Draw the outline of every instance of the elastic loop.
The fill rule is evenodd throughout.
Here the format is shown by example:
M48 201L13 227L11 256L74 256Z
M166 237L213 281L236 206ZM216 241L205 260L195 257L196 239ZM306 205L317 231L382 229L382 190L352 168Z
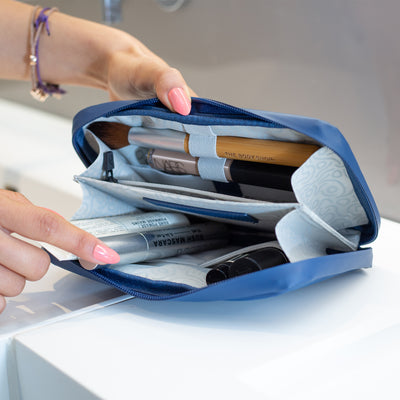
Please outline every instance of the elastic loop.
M202 179L206 179L221 182L228 182L225 175L224 168L226 160L225 158L206 158L200 157L198 160L197 168Z
M196 129L191 129L189 140L189 152L192 156L199 157L219 158L216 151L217 137L210 126L196 126Z

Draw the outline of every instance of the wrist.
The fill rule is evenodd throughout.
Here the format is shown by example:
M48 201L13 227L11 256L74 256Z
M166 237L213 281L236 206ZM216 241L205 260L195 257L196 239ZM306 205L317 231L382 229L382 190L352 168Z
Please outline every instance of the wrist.
M86 62L86 67L81 70L86 72L84 79L86 85L105 90L109 90L109 75L110 67L117 56L124 53L133 54L138 50L135 47L134 38L122 31L106 26L99 24L94 24L93 28L87 38L87 42L86 47L91 50Z
M114 54L121 51L133 51L135 47L131 36L119 30L97 23L73 17L60 13L54 13L49 19L51 35L43 33L41 39L41 57L40 64L43 80L52 83L67 84L93 87L108 90L108 69Z

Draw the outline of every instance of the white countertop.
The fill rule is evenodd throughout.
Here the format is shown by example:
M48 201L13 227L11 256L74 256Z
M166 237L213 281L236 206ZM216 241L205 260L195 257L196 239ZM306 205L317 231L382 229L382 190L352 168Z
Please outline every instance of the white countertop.
M374 268L352 272L278 297L263 300L201 303L179 302L149 302L133 299L115 304L17 335L14 343L19 380L23 399L69 399L76 395L80 399L165 398L182 399L219 398L242 399L338 399L375 398L394 399L400 398L400 388L397 383L400 354L400 263L394 254L400 233L400 224L383 220L380 236L374 244Z

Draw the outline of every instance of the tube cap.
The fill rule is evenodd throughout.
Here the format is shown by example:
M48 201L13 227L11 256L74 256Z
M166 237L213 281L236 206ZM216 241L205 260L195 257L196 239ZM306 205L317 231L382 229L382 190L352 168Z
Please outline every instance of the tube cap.
M242 275L253 272L258 271L272 267L282 264L287 263L289 260L281 249L273 247L270 247L251 253L245 256L234 261L230 267L229 277L233 277Z

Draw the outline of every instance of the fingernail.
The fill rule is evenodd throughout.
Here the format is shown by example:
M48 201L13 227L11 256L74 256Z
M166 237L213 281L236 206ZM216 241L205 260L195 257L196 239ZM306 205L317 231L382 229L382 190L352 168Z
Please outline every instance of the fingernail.
M96 245L93 251L93 257L98 261L101 263L111 264L115 264L119 262L120 261L120 257L117 252L116 252L107 246L98 244L99 245Z
M168 98L174 110L178 113L183 115L187 115L190 113L191 105L191 104L187 96L182 88L175 88L170 90L168 94Z

